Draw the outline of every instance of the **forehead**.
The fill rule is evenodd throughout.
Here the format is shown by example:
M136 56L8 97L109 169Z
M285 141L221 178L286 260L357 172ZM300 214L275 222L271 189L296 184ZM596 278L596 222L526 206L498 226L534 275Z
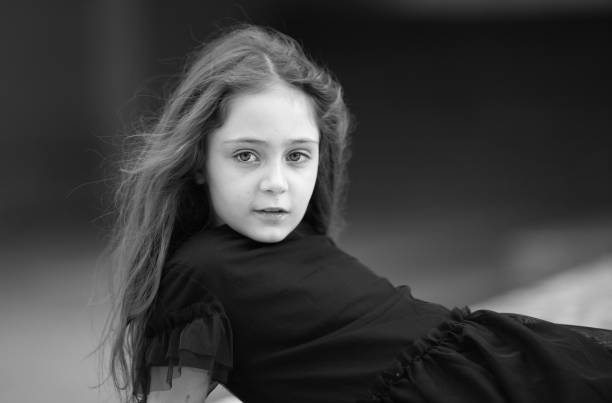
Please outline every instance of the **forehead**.
M255 93L240 94L230 101L225 122L216 132L214 136L216 140L226 142L247 137L258 139L267 142L285 142L294 139L307 139L318 142L319 134L312 100L302 91L287 84L281 83L274 83Z

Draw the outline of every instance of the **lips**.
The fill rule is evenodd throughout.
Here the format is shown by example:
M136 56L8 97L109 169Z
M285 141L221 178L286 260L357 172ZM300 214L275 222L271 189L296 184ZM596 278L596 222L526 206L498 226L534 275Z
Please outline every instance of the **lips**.
M288 213L289 212L285 209L280 207L266 207L268 208L254 210L261 213L278 214Z
M289 215L288 210L278 207L266 207L268 208L254 210L256 215L266 223L273 225L278 225L286 219Z

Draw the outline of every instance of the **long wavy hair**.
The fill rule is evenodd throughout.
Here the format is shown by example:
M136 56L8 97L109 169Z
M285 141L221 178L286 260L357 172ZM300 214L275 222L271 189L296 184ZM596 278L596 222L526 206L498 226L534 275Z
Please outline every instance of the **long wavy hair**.
M211 225L212 212L206 187L195 183L194 172L204 166L206 136L223 124L231 100L240 94L257 92L269 84L280 80L304 92L312 101L320 134L319 167L315 188L304 218L317 232L335 238L343 225L342 212L346 195L348 150L349 114L345 105L341 87L331 74L308 58L294 39L271 29L247 25L236 27L206 44L194 54L182 79L165 104L160 115L151 128L132 137L138 140L122 163L121 176L115 194L116 222L108 248L111 265L115 274L111 293L113 304L102 337L102 347L108 351L109 376L124 402L140 401L143 385L139 381L147 378L137 361L144 348L144 335L150 309L157 293L164 264L175 248L190 235Z

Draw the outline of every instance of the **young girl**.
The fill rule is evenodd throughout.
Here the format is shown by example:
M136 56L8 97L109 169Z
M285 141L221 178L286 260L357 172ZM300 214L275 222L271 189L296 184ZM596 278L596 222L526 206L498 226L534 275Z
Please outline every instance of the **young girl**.
M237 28L205 46L197 55L151 132L141 135L142 144L123 171L125 176L118 190L119 212L113 249L114 263L121 276L107 339L111 344L111 374L125 401L170 402L202 402L218 382L223 384L245 402L544 402L612 402L612 355L608 346L612 338L608 331L560 325L519 315L443 307L413 298L406 286L395 287L336 246L345 187L349 118L340 87L330 74L310 61L291 38L270 30L250 26Z

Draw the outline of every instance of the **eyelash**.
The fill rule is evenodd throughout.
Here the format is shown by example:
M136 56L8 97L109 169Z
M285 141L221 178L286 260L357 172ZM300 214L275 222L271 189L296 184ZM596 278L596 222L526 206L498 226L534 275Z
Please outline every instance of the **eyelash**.
M237 160L239 163L243 163L247 164L249 163L253 163L256 162L249 159L250 160L244 160L240 159L240 156L243 155L247 154L256 158L257 158L255 153L251 151L245 150L244 151L240 151L234 154L233 158ZM304 158L300 160L289 160L289 162L296 163L300 163L304 162L309 159L311 159L309 155L303 152L297 151L292 151L292 152L287 155L289 156L294 154L298 154L301 158L302 156Z

